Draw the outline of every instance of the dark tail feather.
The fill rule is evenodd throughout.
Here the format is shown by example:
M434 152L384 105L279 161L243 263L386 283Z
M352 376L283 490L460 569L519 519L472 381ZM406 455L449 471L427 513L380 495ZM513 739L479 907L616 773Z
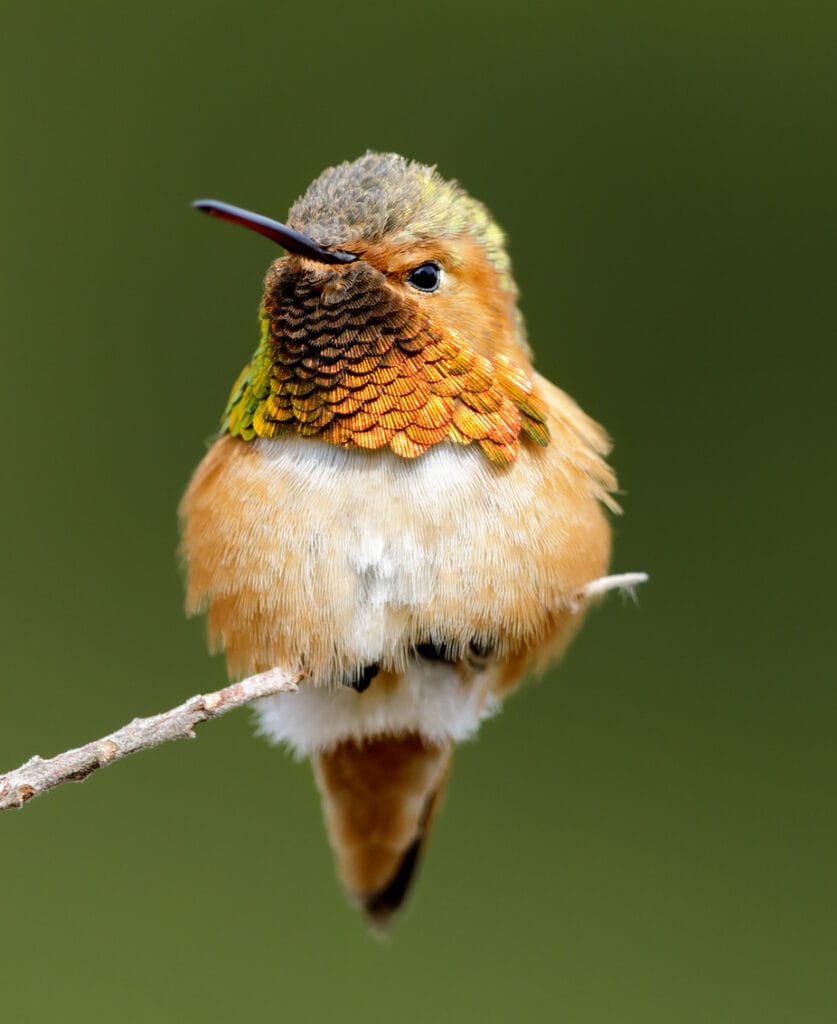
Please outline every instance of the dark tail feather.
M315 759L315 772L322 796L327 828L342 883L363 911L374 930L383 934L407 895L429 827L440 801L451 757L451 746L430 744L415 734L397 738L381 737L360 744L349 741Z
M392 917L400 908L411 886L423 847L442 794L447 777L448 762L438 787L428 798L419 827L419 833L405 852L395 873L387 884L377 892L365 898L363 904L363 910L370 924L376 932L383 935L387 932Z

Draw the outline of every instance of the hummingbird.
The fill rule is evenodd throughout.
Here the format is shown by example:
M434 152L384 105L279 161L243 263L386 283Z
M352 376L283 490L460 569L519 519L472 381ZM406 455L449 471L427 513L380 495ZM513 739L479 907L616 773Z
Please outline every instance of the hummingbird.
M447 780L454 744L471 737L528 673L559 657L577 631L592 597L634 577L607 577L612 533L605 510L618 512L608 436L568 395L534 371L504 233L485 206L432 168L394 154L371 153L325 170L292 206L285 224L215 200L196 201L198 210L256 231L285 249L266 271L257 348L232 388L218 437L195 471L179 508L189 613L207 613L210 645L224 651L233 678L277 668L301 675L299 691L266 698L255 705L262 734L312 762L340 882L374 927L384 929L403 902Z

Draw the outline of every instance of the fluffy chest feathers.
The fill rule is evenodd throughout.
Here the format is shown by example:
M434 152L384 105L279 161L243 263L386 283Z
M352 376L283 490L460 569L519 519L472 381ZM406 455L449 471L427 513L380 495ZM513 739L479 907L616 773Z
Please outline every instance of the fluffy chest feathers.
M610 533L597 503L611 479L596 449L604 443L595 426L558 389L564 410L549 423L558 435L547 449L525 446L510 466L497 468L474 446L437 444L418 459L405 460L388 451L368 452L290 436L248 442L227 436L218 441L198 469L183 502L184 552L189 579L188 604L191 611L208 610L210 637L227 655L231 670L238 675L275 666L302 668L313 686L335 686L372 661L393 672L404 671L418 643L439 641L462 653L474 642L494 648L500 660L549 641L568 593L605 570Z

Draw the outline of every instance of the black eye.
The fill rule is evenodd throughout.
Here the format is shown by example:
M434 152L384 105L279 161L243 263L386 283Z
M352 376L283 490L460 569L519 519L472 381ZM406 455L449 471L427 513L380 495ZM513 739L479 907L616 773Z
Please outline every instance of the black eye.
M439 264L435 262L429 261L415 268L408 274L406 279L408 283L419 290L426 292L433 292L438 288L441 280L441 268Z

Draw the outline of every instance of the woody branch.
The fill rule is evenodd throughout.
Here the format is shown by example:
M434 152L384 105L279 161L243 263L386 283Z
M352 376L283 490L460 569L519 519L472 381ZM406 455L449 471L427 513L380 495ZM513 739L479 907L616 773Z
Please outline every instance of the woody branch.
M21 806L43 793L66 782L82 782L96 770L137 752L150 749L171 740L194 738L194 727L257 699L296 690L298 679L276 669L253 676L212 693L194 696L180 705L160 714L145 718L138 718L107 736L49 759L44 759L36 755L18 768L0 776L0 811Z

